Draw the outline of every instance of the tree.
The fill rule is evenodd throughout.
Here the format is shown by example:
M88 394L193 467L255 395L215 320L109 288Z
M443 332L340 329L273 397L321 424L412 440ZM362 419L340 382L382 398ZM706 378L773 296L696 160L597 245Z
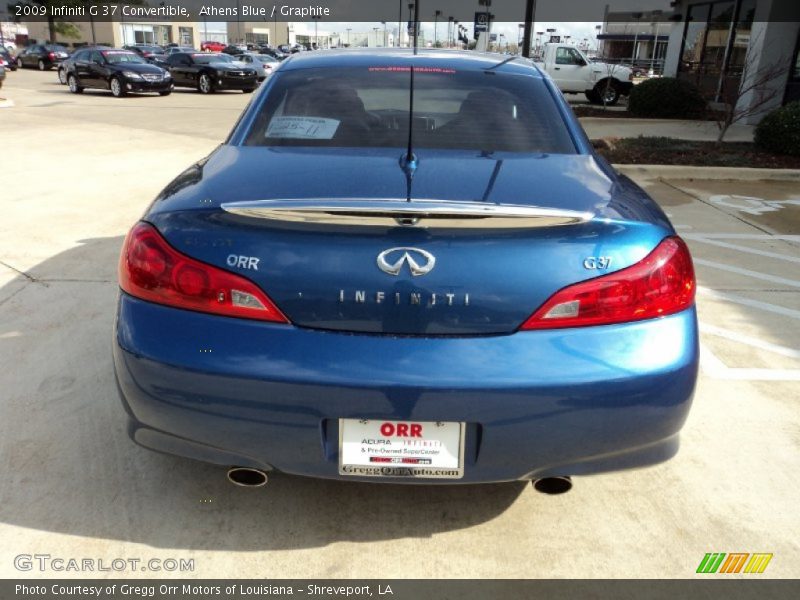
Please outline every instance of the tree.
M775 85L776 81L785 77L790 65L790 59L784 56L768 65L760 67L757 65L758 53L748 50L742 68L740 79L728 77L724 70L721 74L721 90L722 109L716 112L719 131L717 142L721 143L732 125L746 118L759 114L776 101L783 93L782 86ZM750 45L750 49L759 44L759 39L753 39Z
M73 23L66 21L62 18L52 16L52 8L55 6L76 7L85 5L86 2L79 0L25 0L8 5L10 9L18 5L23 6L37 6L44 7L46 11L49 33L49 41L54 42L58 34L66 37L75 38L80 36L79 30ZM11 10L12 14L16 11Z

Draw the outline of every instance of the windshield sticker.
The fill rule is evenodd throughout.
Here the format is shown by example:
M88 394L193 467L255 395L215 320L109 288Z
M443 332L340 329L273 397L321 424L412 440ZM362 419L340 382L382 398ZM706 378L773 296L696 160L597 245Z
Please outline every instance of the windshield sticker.
M265 137L270 138L297 139L307 139L328 140L332 139L338 128L340 121L335 119L300 116L281 116L272 118L266 132Z
M433 67L424 67L414 66L414 73L428 73L451 74L456 74L456 69ZM375 66L367 68L369 72L410 72L411 66Z

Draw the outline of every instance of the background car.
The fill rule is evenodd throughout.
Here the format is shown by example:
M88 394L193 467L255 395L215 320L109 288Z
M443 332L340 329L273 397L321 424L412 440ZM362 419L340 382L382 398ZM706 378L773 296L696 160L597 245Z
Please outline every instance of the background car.
M188 53L198 52L195 48L191 47L174 45L170 45L165 48L165 53L168 57L173 54L185 52Z
M274 58L279 61L286 59L287 55L279 50L272 47L268 45L264 45L259 47L258 53L270 56Z
M69 67L73 62L76 56L80 55L87 50L98 49L111 49L111 47L106 45L86 45L77 49L68 57L58 64L57 69L58 81L63 85L67 85L67 71Z
M242 47L242 45L231 44L224 47L221 52L228 55L233 56L239 56L243 54L247 51L246 47Z
M6 69L4 65L0 65L0 90L6 77Z
M646 192L599 157L552 79L528 60L449 50L388 50L307 52L284 63L245 111L224 143L169 184L127 235L119 263L120 287L113 351L115 374L128 417L130 437L147 448L233 467L228 478L241 485L265 485L268 471L340 480L424 484L455 484L553 480L568 487L569 477L658 464L675 456L698 376L699 342L692 257L665 213Z
M131 92L156 92L163 96L169 95L172 90L172 81L170 73L162 68L148 63L136 53L123 49L96 49L78 51L66 71L67 83L71 92L82 93L85 88L107 89L116 97L122 97Z
M16 61L9 51L2 47L0 47L0 65L4 66L8 70L12 71L16 71L18 67Z
M17 55L16 59L18 67L37 68L42 71L51 69L59 64L69 56L67 48L61 45L55 44L38 44L27 47Z
M224 43L216 41L208 41L200 43L200 49L203 51L219 52L223 51L226 46Z
M139 44L135 45L124 46L124 48L135 52L145 59L146 62L159 66L166 69L167 67L167 55L165 51L161 46L155 45L150 45Z
M273 70L279 66L279 61L271 56L263 54L249 52L238 56L237 60L255 69L257 73L258 82L264 81L268 76L272 74Z
M170 72L176 87L188 87L195 88L202 93L207 94L220 90L240 90L246 93L254 92L258 84L258 75L255 69L235 60L230 55L219 53L175 53L168 58Z

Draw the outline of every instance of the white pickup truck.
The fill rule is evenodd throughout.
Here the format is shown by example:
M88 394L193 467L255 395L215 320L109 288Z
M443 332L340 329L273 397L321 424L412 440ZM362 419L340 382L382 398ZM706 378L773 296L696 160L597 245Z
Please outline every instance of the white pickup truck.
M633 85L633 71L629 68L621 65L590 61L579 49L570 45L549 43L544 46L543 62L536 62L537 66L548 73L563 93L575 94L584 93L591 103L613 105L618 102L621 95L629 95Z

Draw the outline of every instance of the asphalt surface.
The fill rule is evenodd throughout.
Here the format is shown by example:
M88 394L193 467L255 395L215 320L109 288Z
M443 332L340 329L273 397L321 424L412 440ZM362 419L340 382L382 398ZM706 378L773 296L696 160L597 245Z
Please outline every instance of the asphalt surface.
M461 487L389 486L332 482L276 475L263 490L238 489L226 482L223 469L141 450L128 440L112 373L110 346L116 293L115 270L122 238L163 185L221 141L250 97L233 91L206 97L192 92L122 99L94 91L72 96L53 73L11 72L1 93L17 105L0 111L0 134L5 156L0 184L0 462L0 577L107 575L98 573L18 572L13 559L20 554L46 554L67 559L194 559L194 571L175 574L196 577L691 577L706 552L766 552L775 554L763 577L800 577L800 412L800 183L638 178L669 214L695 255L700 288L698 302L702 331L702 374L679 454L670 462L648 469L575 479L575 488L565 496L543 496L524 483ZM173 574L138 568L110 574L143 577Z

